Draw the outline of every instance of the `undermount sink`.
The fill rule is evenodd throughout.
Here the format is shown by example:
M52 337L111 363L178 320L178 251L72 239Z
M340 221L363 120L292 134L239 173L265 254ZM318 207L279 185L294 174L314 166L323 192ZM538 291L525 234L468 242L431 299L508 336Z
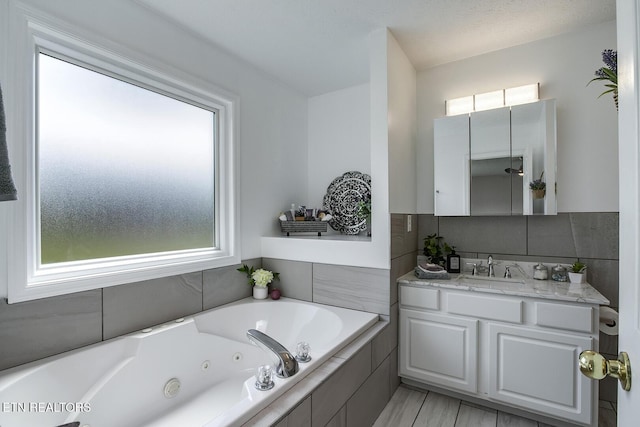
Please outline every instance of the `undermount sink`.
M456 280L460 282L476 282L480 281L485 282L515 283L524 284L525 280L521 278L513 278L493 277L477 275L465 274L460 274Z

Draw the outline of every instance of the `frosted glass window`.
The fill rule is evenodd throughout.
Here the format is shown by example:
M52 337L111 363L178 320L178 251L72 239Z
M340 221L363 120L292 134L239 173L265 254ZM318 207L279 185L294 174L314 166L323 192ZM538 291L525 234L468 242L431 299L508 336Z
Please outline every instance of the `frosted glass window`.
M37 90L38 168L40 237L40 263L47 264L199 249L215 247L214 188L217 117L216 111L189 103L45 54L41 52L38 56Z

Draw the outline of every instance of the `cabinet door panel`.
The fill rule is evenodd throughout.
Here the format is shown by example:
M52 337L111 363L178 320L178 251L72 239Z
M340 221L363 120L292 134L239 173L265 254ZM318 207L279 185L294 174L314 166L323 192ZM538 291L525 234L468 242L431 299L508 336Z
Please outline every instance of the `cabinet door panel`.
M401 309L400 314L400 344L399 365L400 375L427 382L473 393L477 392L477 344L478 320L466 319Z
M595 391L593 383L579 373L577 363L580 351L594 347L593 339L586 337L539 331L517 327L488 323L490 345L489 350L490 358L489 395L493 399L554 416L581 423L590 424L592 420L592 402Z
M470 151L471 155L470 212L472 216L485 215L510 215L512 208L511 174L507 172L513 167L511 160L510 121L510 107L501 108L471 113L470 118Z
M464 115L439 118L434 121L434 168L434 185L435 189L434 206L436 216L464 216L469 215L469 189L470 185L469 168L469 115Z

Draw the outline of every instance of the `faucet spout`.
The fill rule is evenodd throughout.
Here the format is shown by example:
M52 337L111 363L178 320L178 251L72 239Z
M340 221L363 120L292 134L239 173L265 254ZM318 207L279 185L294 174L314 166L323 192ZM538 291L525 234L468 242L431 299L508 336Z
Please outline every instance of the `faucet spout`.
M495 271L494 266L495 264L493 260L493 256L489 254L488 259L488 276L491 277L495 277Z
M276 375L282 378L290 377L297 373L299 369L298 363L294 356L283 346L278 342L266 334L255 329L249 329L247 332L247 337L251 342L272 353L277 357L278 363L275 369Z

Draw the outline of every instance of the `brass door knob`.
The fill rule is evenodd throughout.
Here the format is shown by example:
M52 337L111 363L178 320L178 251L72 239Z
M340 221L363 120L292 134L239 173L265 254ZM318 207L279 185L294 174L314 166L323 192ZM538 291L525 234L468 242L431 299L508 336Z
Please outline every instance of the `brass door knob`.
M625 391L629 391L631 387L631 370L629 358L627 352L620 352L617 360L608 360L598 353L591 350L586 350L581 353L579 357L579 362L580 372L591 379L600 380L608 376L619 379L621 386Z

